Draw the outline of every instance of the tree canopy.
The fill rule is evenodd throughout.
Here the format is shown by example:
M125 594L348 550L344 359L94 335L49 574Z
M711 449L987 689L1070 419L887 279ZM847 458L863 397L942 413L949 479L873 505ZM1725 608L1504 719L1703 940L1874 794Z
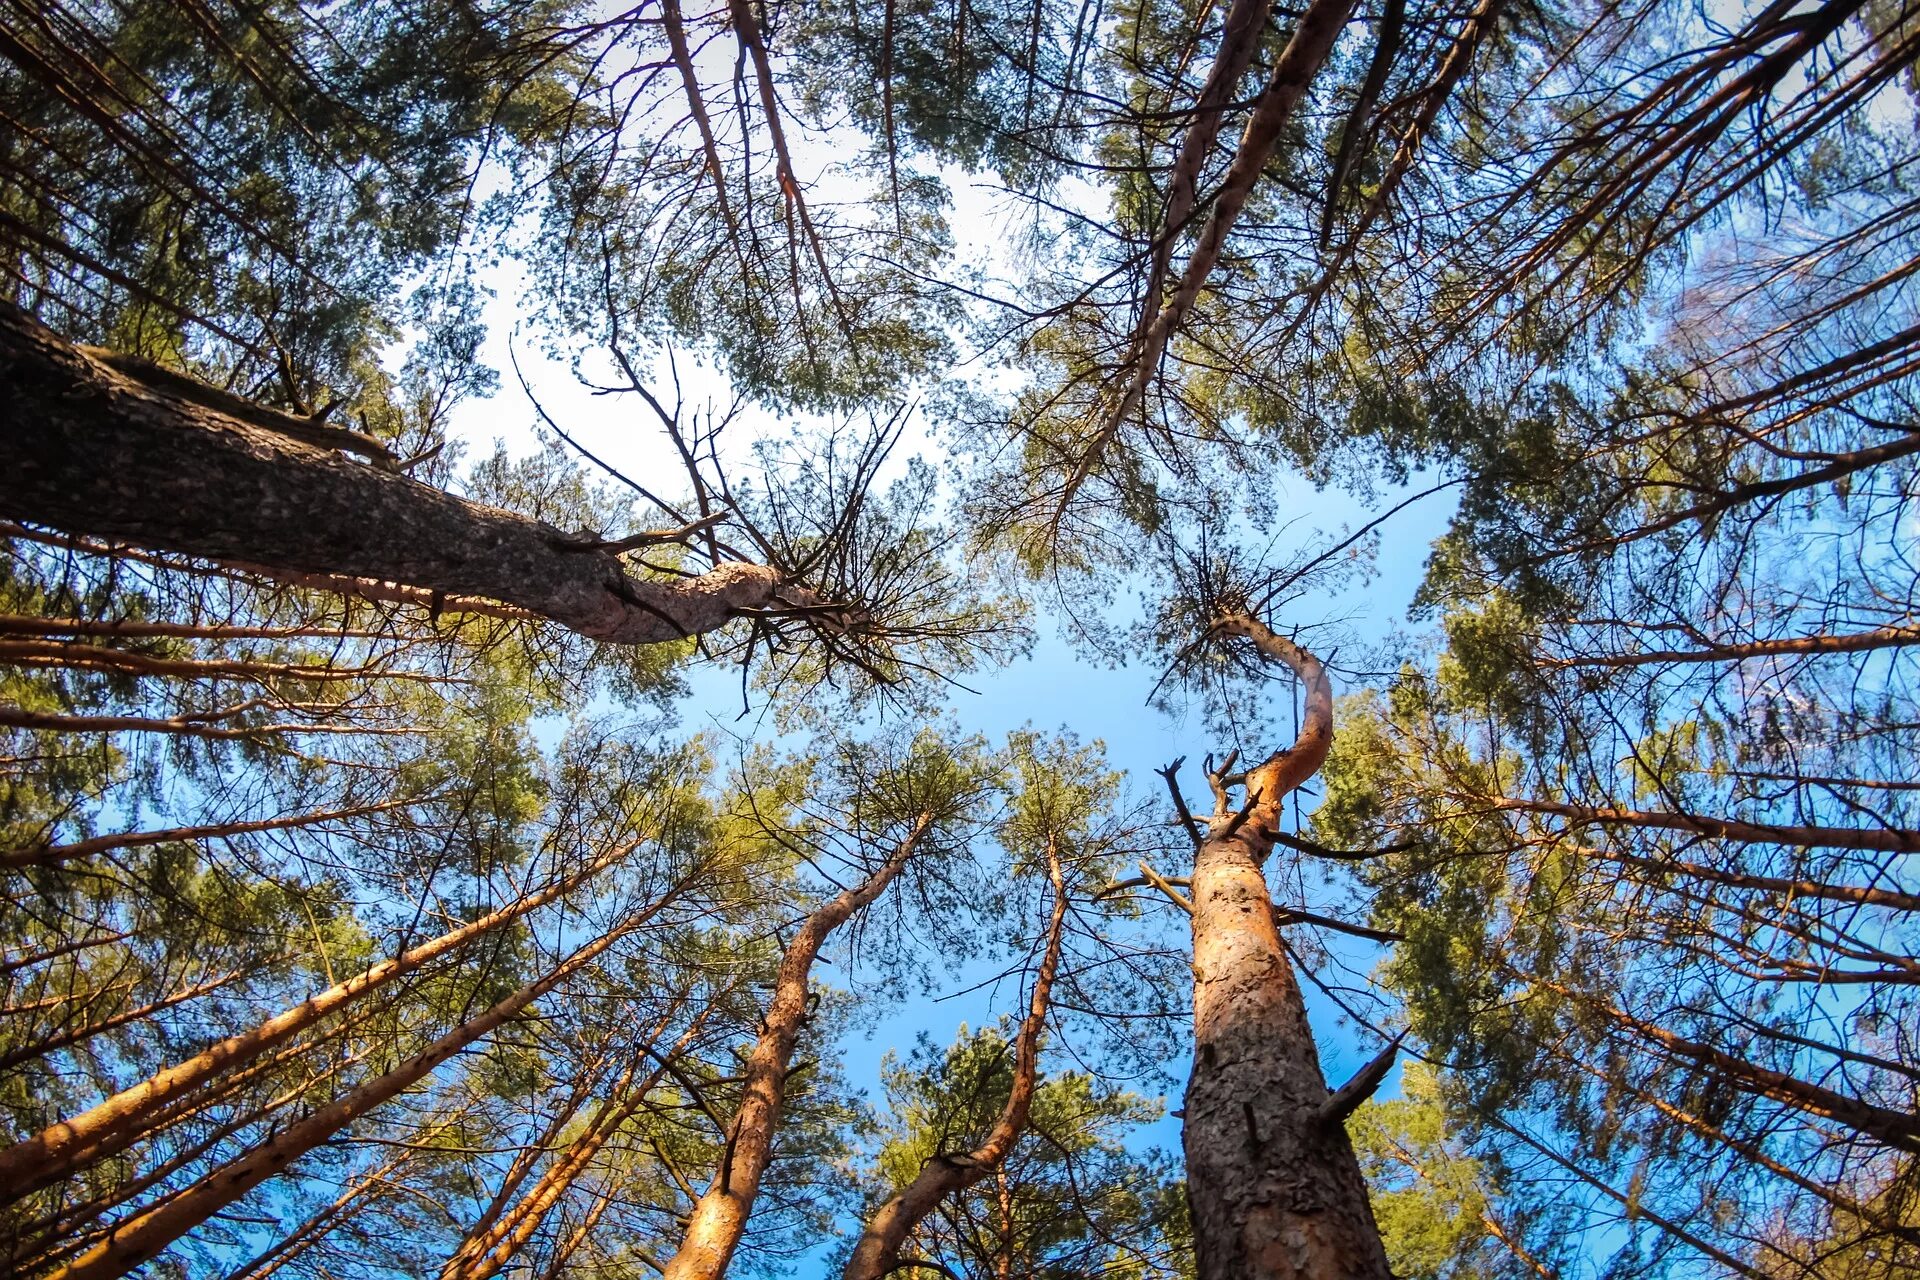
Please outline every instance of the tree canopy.
M1920 645L1920 14L1911 0L1745 2L836 0L495 4L466 0L14 0L0 19L0 546L0 1273L29 1277L643 1276L1460 1278L1738 1275L1753 1280L1891 1280L1920 1271L1920 766L1914 649ZM1068 723L982 726L978 708L1025 669L1066 694ZM1158 760L1107 747L1151 722L1182 745Z

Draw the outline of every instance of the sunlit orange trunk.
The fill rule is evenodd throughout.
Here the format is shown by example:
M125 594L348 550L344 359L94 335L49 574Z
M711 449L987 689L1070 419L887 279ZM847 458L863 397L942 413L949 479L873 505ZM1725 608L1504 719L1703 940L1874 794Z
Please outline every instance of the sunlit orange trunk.
M474 1018L449 1031L422 1052L267 1139L178 1194L117 1225L106 1238L48 1276L46 1280L114 1280L158 1255L175 1241L331 1137L349 1123L398 1095L443 1063L521 1013L533 1001L588 964L636 926L630 922L581 947L557 967Z
M666 1016L659 1020L646 1036L646 1049L635 1048L633 1062L612 1089L604 1111L566 1149L522 1200L486 1229L472 1235L441 1272L441 1280L491 1280L525 1248L560 1198L572 1187L628 1119L640 1110L671 1064L680 1058L713 1011L713 1005L701 1011L669 1050L659 1056L656 1067L636 1085L629 1083L639 1064L685 1000L677 998Z
M1297 742L1245 775L1249 802L1242 813L1216 812L1197 856L1191 887L1193 904L1195 1055L1185 1099L1184 1145L1200 1280L1390 1280L1391 1273L1371 1211L1364 1179L1339 1118L1328 1120L1322 1109L1329 1096L1299 987L1279 938L1261 866L1271 851L1284 797L1320 768L1332 740L1331 689L1319 661L1253 619L1239 616L1216 625L1216 633L1247 637L1268 657L1291 666L1307 688L1306 712Z
M632 851L637 842L599 859L580 872L349 978L243 1033L226 1038L201 1053L120 1092L84 1112L60 1122L0 1152L0 1198L13 1199L124 1147L145 1130L142 1124L168 1104L218 1076L239 1067L370 992L567 893ZM649 915L673 899L671 893L649 908Z
M805 1022L810 968L826 938L857 910L874 901L899 873L930 826L933 815L924 813L882 866L859 885L842 892L813 912L785 951L760 1034L747 1063L740 1107L728 1130L722 1164L711 1185L695 1205L682 1244L663 1269L662 1280L720 1280L739 1242L771 1156L792 1052Z
M1038 971L1028 1013L1017 1038L1012 1086L1007 1103L984 1141L969 1153L937 1156L926 1163L911 1184L887 1201L870 1219L844 1271L844 1280L879 1280L897 1270L900 1249L917 1226L944 1198L973 1186L997 1170L1027 1126L1038 1075L1039 1046L1059 957L1068 896L1057 850L1049 844L1049 869L1055 895L1042 962Z

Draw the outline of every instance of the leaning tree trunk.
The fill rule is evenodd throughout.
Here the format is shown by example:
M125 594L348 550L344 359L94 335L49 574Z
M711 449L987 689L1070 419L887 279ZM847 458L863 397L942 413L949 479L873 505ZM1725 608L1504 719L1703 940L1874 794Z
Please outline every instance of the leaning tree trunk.
M440 1280L490 1280L516 1258L541 1227L554 1206L568 1192L629 1118L647 1106L650 1094L684 1054L716 1007L712 1003L695 1015L676 1042L663 1053L654 1053L653 1046L684 1002L678 997L633 1052L633 1061L610 1092L604 1109L564 1150L543 1177L506 1213L472 1231L441 1270ZM644 1054L656 1057L656 1065L636 1086L630 1083Z
M1331 690L1319 661L1256 621L1241 615L1216 624L1215 633L1249 638L1265 655L1291 667L1307 688L1306 714L1297 742L1246 774L1248 803L1236 813L1221 805L1197 854L1193 882L1195 1056L1185 1098L1185 1153L1200 1280L1390 1280L1391 1272L1369 1205L1367 1187L1342 1123L1347 1107L1328 1093L1300 990L1278 935L1262 865L1271 851L1284 797L1320 768L1332 740Z
M520 1014L523 1009L587 965L636 927L626 922L585 945L547 973L485 1011L452 1029L423 1050L383 1075L360 1086L268 1138L173 1196L115 1226L101 1241L48 1275L47 1280L115 1280L161 1253L181 1237L314 1149L334 1138L342 1128L411 1087L442 1064Z
M1057 847L1050 839L1048 849L1049 874L1054 891L1054 902L1028 1013L1017 1036L1013 1074L1008 1100L982 1144L965 1154L938 1154L926 1162L910 1184L888 1200L868 1221L843 1273L843 1280L881 1280L903 1269L899 1252L917 1227L944 1199L972 1187L998 1170L1027 1127L1038 1080L1039 1045L1049 1008L1050 994L1059 962L1068 895Z
M164 1108L221 1075L236 1070L360 998L561 897L631 854L642 842L633 841L602 856L587 867L480 918L377 964L252 1027L234 1034L87 1109L0 1150L0 1205L128 1147ZM648 907L640 923L673 902L680 892L674 888Z
M498 602L558 623L590 638L629 645L675 641L715 629L739 614L772 605L782 582L769 566L725 562L700 577L670 580L635 575L604 544L516 514L464 499L407 477L382 444L356 432L273 411L153 365L66 341L12 305L0 302L0 404L6 405L5 466L0 468L0 516L245 566L296 583L320 574L347 579L359 594L455 607L467 600Z
M813 911L784 952L760 1033L746 1065L740 1105L726 1133L721 1165L708 1189L694 1205L681 1245L662 1271L662 1280L721 1280L741 1239L771 1158L791 1057L806 1020L811 965L829 935L858 911L874 901L899 874L932 824L933 814L924 812L886 861L857 886L845 890Z
M1305 94L1333 48L1354 7L1354 0L1308 0L1255 103L1229 168L1220 183L1173 294L1163 302L1158 296L1177 228L1198 212L1192 192L1196 159L1183 144L1169 184L1166 222L1155 246L1148 276L1152 290L1141 301L1141 321L1122 370L1125 382L1120 395L1103 409L1101 421L1067 482L1059 507L1062 512L1145 396L1147 388L1159 371L1169 342L1191 312L1220 259L1225 242ZM1206 122L1210 102L1221 108L1253 50L1238 47L1252 21L1256 47L1266 13L1236 3L1229 9L1219 57L1199 100L1189 139L1204 138L1209 150L1220 125L1218 115Z

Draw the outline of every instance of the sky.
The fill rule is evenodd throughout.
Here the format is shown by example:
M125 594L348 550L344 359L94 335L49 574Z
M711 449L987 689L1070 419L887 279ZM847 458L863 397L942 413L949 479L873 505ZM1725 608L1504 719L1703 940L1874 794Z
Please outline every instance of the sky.
M1059 618L1042 613L1031 654L949 691L948 713L955 728L999 742L1016 729L1064 730L1104 744L1110 764L1128 774L1132 794L1152 799L1171 816L1156 770L1184 756L1187 795L1205 794L1198 761L1221 747L1198 716L1171 714L1148 705L1158 670L1150 657L1116 667L1092 660L1074 646ZM682 471L674 446L633 397L597 395L584 382L617 383L605 355L582 349L577 364L545 353L546 336L522 328L527 281L510 258L482 277L493 296L486 315L490 336L481 358L503 374L497 395L462 406L454 424L472 459L501 442L511 453L526 454L540 445L529 389L543 411L591 453L664 495L680 491ZM1453 514L1450 494L1438 494L1394 516L1382 529L1382 550L1363 584L1293 602L1280 625L1342 620L1341 646L1378 643L1403 626L1432 542ZM905 1053L921 1037L946 1046L962 1026L977 1028L1023 1007L1025 991L977 984L1000 967L993 959L961 964L940 998L907 998L836 1045L845 1077L878 1105L881 1063L889 1052ZM951 171L943 175L955 201L950 211L955 263L983 264L1011 295L1025 264L1010 257L1021 242L1015 215L992 186ZM1320 490L1299 476L1281 481L1272 494L1273 511L1297 543L1356 527L1432 482L1417 475L1407 486L1385 486L1364 506L1344 492ZM708 731L720 740L770 728L742 708L738 670L705 668L689 672L691 695L676 708L684 731ZM1329 1083L1338 1084L1374 1055L1378 1041L1346 1022L1332 1000L1308 981L1302 984ZM680 389L690 407L731 402L725 380L715 370L683 357ZM1358 983L1378 957L1378 949L1356 940L1320 935L1345 970L1336 980ZM916 414L895 453L896 465L917 452L938 461L942 444ZM831 166L833 143L796 132L795 159L817 176ZM1180 1123L1170 1115L1138 1135L1137 1143L1178 1151ZM754 433L783 425L765 411L750 410L733 438L737 449ZM1728 20L1752 7L1737 0L1713 0L1708 14ZM1618 1229L1599 1233L1591 1244L1598 1258L1626 1239ZM838 963L822 963L815 980L837 985L848 979ZM1348 905L1334 897L1298 905L1337 913ZM1184 1062L1167 1063L1175 1108ZM1277 704L1292 697L1291 683L1279 678L1271 688ZM1084 202L1102 198L1089 189L1064 197ZM1067 1055L1057 1052L1042 1065L1058 1071ZM1393 1097L1400 1083L1395 1071L1381 1092ZM967 367L958 375L991 377L991 371ZM1161 865L1167 875L1185 874L1187 866ZM1905 109L1894 88L1882 101ZM1173 907L1155 902L1147 908L1173 916ZM838 960L844 951L830 946L826 959Z
M948 713L958 729L1000 742L1014 729L1069 730L1082 739L1104 742L1110 766L1127 772L1131 794L1155 798L1173 816L1156 770L1183 756L1188 797L1206 794L1199 763L1210 751L1225 754L1197 715L1168 714L1147 705L1159 669L1148 659L1110 668L1077 652L1058 619L1042 610L1032 653L1007 667L968 678L973 691L951 688ZM545 354L541 337L521 326L525 277L509 259L481 278L493 295L487 307L488 340L481 357L503 375L496 395L460 406L452 427L470 459L490 453L497 441L517 456L539 448L538 415L528 394L585 449L664 496L683 489L681 464L665 434L632 397L596 395L581 380L613 382L606 355L582 348L575 363ZM1369 580L1340 594L1298 600L1281 624L1343 619L1341 643L1375 644L1406 624L1406 612L1424 570L1427 549L1452 513L1445 493L1412 505L1382 526L1383 549ZM843 1041L845 1078L880 1103L880 1065L888 1051L906 1052L922 1034L940 1046L951 1042L963 1024L974 1029L1023 1007L1025 995L1005 983L936 999L910 999ZM1366 506L1339 490L1320 490L1298 476L1275 486L1274 509L1298 540L1357 527L1432 481L1418 475L1402 489L1385 486ZM684 731L709 731L723 739L755 731L760 717L742 714L740 674L732 668L692 670L690 695L676 707ZM1378 1052L1379 1041L1346 1024L1337 1007L1309 981L1302 981L1330 1085L1337 1085ZM987 190L949 174L956 196L953 218L958 261L1014 241ZM731 400L722 375L683 356L677 369L688 408ZM1323 933L1321 937L1349 970L1342 980L1357 982L1377 958L1374 945ZM939 460L940 442L917 416L893 456L896 463L915 453ZM1136 1144L1179 1150L1179 1121L1169 1116L1137 1135ZM750 433L782 424L757 408L744 417L734 447L743 447ZM982 962L963 967L951 986L956 993L991 975L998 965ZM1165 1064L1175 1088L1165 1106L1176 1109L1185 1061ZM846 978L833 964L821 965L815 979L837 985ZM1292 699L1292 684L1282 678L1272 686L1275 699ZM1381 1090L1385 1097L1398 1093L1398 1070ZM1343 905L1325 899L1298 904L1323 910ZM1162 873L1183 876L1190 866L1167 866ZM1061 1069L1060 1054L1050 1063L1043 1054L1042 1069Z

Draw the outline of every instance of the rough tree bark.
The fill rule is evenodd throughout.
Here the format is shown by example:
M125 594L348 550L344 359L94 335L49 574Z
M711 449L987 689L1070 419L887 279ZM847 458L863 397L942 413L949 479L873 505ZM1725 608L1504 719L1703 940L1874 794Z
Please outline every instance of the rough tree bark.
M982 1144L965 1154L937 1155L926 1163L911 1184L888 1200L869 1220L844 1271L844 1280L881 1280L900 1268L899 1251L916 1227L944 1198L973 1186L997 1170L1027 1126L1038 1075L1039 1040L1043 1030L1060 952L1068 896L1057 850L1050 843L1047 856L1054 897L1043 958L1038 971L1028 1013L1017 1036L1011 1095Z
M669 581L630 574L616 552L536 520L455 496L404 476L376 441L261 407L161 369L66 341L11 305L0 303L0 404L6 405L6 466L0 469L0 513L67 531L249 566L270 576L340 575L360 581L355 589L370 596L477 597L525 609L593 639L630 644L670 642L715 629L739 613L775 604L781 578L768 566L725 562L700 577Z
M1215 634L1245 636L1266 656L1289 666L1307 688L1305 715L1297 741L1246 773L1247 804L1237 813L1220 804L1197 854L1191 885L1193 898L1195 1057L1186 1094L1184 1144L1200 1280L1390 1280L1391 1273L1369 1203L1366 1184L1323 1076L1301 994L1277 931L1261 866L1271 851L1284 797L1320 769L1332 741L1331 687L1318 659L1244 614L1217 622Z
M694 1206L680 1248L666 1264L661 1280L721 1280L740 1240L771 1157L791 1056L806 1019L810 968L826 938L857 911L875 900L901 871L932 824L933 814L923 813L885 862L859 885L843 891L811 913L784 953L761 1031L746 1066L740 1106L727 1131L721 1165L711 1185Z

